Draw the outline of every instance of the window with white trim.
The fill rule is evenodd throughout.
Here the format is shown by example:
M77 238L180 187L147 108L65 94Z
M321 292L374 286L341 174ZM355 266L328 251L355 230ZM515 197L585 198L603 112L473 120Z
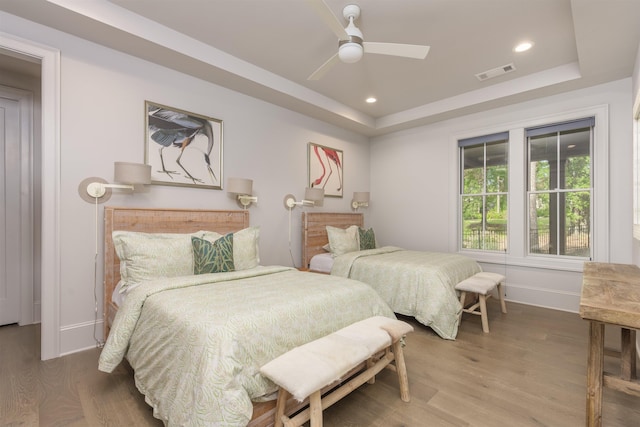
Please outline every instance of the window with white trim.
M591 238L592 234L591 220L592 204L592 149L594 118L589 118L526 129L527 147L527 172L528 253L569 257L590 258L592 254Z
M506 251L507 247L508 184L508 154L509 132L500 133L459 140L458 144L460 151L461 167L462 175L460 180L461 236L461 248L488 251Z

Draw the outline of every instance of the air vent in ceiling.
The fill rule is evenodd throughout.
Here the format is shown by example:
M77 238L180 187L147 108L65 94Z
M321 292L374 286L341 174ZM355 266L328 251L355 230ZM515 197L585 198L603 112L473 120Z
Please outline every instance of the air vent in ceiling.
M482 81L502 75L510 72L515 71L515 65L512 63L502 66L483 72L479 73L475 75L478 80Z

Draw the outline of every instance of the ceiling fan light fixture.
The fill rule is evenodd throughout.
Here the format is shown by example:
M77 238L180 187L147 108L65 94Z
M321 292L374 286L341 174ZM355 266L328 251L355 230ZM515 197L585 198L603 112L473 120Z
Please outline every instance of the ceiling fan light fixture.
M362 58L363 54L363 48L360 44L353 42L348 42L340 45L338 55L341 61L347 63L353 63L358 62Z

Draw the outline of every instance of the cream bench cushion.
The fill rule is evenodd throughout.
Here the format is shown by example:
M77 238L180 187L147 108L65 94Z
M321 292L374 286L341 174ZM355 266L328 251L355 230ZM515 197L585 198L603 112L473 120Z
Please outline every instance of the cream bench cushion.
M376 316L355 323L326 336L292 349L261 367L261 373L291 393L296 400L302 401L314 392L340 379L352 369L412 331L413 327L405 322L381 316Z

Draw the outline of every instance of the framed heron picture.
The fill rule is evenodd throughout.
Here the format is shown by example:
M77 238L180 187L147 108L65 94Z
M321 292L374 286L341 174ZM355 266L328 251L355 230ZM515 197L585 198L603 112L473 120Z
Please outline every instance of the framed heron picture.
M214 189L222 189L223 175L223 124L221 120L146 101L145 106L146 113L145 158L145 163L151 166L151 178L153 184L196 187Z
M310 142L308 145L308 187L317 188L323 188L325 196L330 197L343 197L343 151Z

